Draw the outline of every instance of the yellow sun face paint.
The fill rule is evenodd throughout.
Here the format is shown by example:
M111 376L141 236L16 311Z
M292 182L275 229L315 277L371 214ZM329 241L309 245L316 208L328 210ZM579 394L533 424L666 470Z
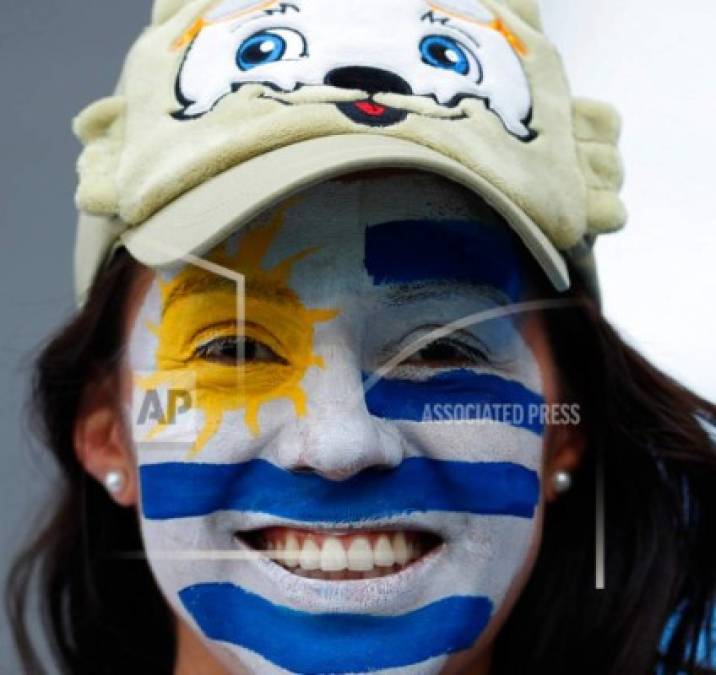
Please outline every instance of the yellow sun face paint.
M186 382L186 371L190 371L195 383L195 404L204 416L203 426L190 452L192 456L197 454L216 433L226 412L244 410L246 423L253 437L260 434L258 417L261 406L273 400L286 399L292 401L296 416L305 416L307 403L301 380L311 366L323 367L322 358L313 352L314 324L332 320L339 312L334 309L313 309L305 307L298 295L287 283L295 264L316 250L307 249L287 258L270 269L263 269L262 262L283 221L285 210L280 210L266 226L247 232L240 241L236 254L228 254L222 245L206 258L212 263L244 276L245 298L237 298L237 284L229 278L220 277L194 265L188 265L169 281L159 280L162 314L160 323L147 326L158 338L156 373L136 378L137 385L144 390ZM269 358L214 360L207 358L202 348L216 340L236 340L260 345ZM153 438L167 426L159 422L150 432L146 440ZM239 317L239 306L243 306L243 318Z

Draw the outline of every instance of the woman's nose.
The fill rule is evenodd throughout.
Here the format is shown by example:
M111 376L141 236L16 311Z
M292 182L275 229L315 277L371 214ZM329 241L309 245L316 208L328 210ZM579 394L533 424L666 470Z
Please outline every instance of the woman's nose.
M287 459L287 470L314 472L332 480L343 480L367 468L390 468L398 465L404 456L400 436L395 428L383 420L371 416L366 406L360 367L344 361L340 366L323 370L310 379L306 388L308 395L307 412L298 425L295 449Z
M317 413L311 423L307 424L302 435L300 451L293 466L287 468L297 471L308 471L317 473L331 480L343 480L367 468L390 468L398 465L402 458L402 452L397 434L390 434L387 429L379 427L383 424L380 420L372 420L366 410L340 410L340 400L335 406Z

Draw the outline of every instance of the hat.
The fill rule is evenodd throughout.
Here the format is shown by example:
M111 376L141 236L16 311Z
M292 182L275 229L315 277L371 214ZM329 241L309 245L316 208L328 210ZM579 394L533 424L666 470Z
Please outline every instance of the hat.
M74 131L85 146L78 163L79 180L76 201L80 213L76 248L75 277L78 302L82 302L97 271L115 247L123 244L138 261L155 268L206 252L236 229L279 201L320 182L352 172L383 167L418 169L446 177L477 193L504 218L534 256L559 292L570 287L569 269L578 270L598 296L592 249L596 235L621 228L627 218L618 194L623 178L617 146L620 123L616 112L607 104L572 98L558 54L542 32L535 0L156 0L151 23L130 50L115 94L89 105L74 121Z

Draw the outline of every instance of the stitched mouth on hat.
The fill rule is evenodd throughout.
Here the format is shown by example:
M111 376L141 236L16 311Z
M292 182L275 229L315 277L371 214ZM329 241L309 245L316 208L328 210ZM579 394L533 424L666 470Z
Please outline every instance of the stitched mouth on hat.
M369 97L356 101L336 103L337 108L350 119L357 123L372 126L388 126L401 122L406 119L409 111L377 103L373 98L376 93L393 93L407 95L412 95L412 88L408 82L395 73L378 68L358 66L348 66L334 69L327 73L324 80L325 84L339 88L366 91Z
M372 126L389 126L401 122L406 119L408 113L406 110L394 108L376 103L372 98L353 102L343 102L336 104L337 108L350 119L357 123Z

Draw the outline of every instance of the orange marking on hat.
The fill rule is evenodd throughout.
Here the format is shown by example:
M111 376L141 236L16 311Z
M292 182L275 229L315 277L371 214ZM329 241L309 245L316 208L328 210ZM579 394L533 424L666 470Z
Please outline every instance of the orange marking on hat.
M501 18L497 18L487 26L503 35L503 36L517 53L521 56L525 56L528 51L524 42L514 33L506 25Z
M182 48L193 41L206 25L204 18L199 18L178 38L172 43L172 49L177 50Z
M234 12L225 16L218 20L212 21L202 17L193 22L189 27L180 37L176 39L172 45L172 49L180 49L191 43L206 26L220 23L224 21L232 20L238 17L251 13L267 9L279 2L279 0L264 0L263 2L259 2L245 9ZM218 1L214 6L221 4Z
M464 15L445 9L435 2L428 0L427 5L432 9L454 18L485 27L498 32L503 36L514 50L521 56L525 56L528 52L526 45L517 35L510 30L501 18L497 18L489 23L485 23Z

